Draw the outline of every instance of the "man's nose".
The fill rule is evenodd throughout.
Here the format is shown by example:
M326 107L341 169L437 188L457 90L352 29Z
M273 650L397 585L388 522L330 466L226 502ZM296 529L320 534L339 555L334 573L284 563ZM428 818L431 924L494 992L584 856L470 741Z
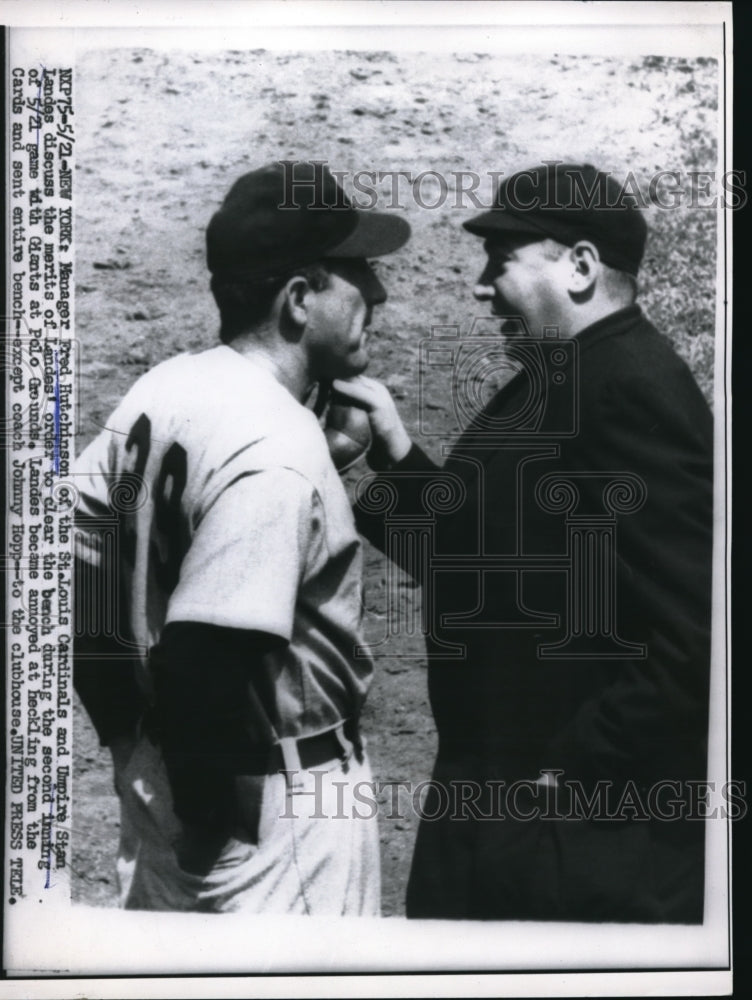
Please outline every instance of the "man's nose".
M367 304L371 306L383 304L387 299L387 293L385 288L373 271L371 270L365 291L365 297Z
M495 297L495 289L493 285L484 281L482 277L474 287L473 294L476 299L480 301L487 301Z
M476 299L480 301L485 301L494 298L496 290L493 283L493 279L495 272L490 260L487 260L484 269L479 277L473 290L473 294Z

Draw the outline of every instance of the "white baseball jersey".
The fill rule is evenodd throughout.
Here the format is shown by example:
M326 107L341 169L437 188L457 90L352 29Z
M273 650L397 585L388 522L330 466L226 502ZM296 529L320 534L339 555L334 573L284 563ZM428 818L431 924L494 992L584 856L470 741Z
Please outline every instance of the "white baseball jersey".
M346 493L331 461L318 420L262 367L224 344L196 355L182 355L156 366L133 386L98 437L83 451L76 464L76 485L80 489L78 555L97 566L106 555L107 523L116 527L117 572L131 635L137 644L144 669L142 681L149 694L147 655L168 622L189 621L267 632L287 640L287 646L265 658L264 687L274 692L273 722L279 737L307 735L359 714L372 674L372 660L354 652L361 643L361 551Z

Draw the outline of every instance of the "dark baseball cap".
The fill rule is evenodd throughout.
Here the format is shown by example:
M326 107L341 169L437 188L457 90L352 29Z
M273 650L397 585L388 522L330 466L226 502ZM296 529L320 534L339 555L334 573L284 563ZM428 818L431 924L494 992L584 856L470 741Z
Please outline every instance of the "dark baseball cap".
M570 247L581 240L588 240L596 246L605 264L636 276L643 256L647 232L647 225L634 195L609 174L589 164L569 164L552 161L543 165L515 173L500 182L496 190L492 209L462 224L470 232L490 240L511 232L553 239Z
M221 206L209 222L206 235L208 268L213 274L238 275L252 280L286 275L296 268L308 265L325 258L371 258L394 252L407 241L411 232L409 224L401 217L381 212L360 210L353 206L324 161L277 161L243 175L234 183Z

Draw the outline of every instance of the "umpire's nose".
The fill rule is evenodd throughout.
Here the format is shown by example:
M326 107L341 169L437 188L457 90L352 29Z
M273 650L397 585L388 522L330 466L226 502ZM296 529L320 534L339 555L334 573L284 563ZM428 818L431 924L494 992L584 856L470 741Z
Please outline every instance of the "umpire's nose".
M479 301L488 301L495 297L496 291L493 282L493 271L490 259L488 259L484 268L473 289L473 295Z
M495 295L495 290L492 285L485 284L478 282L473 289L473 296L479 301L489 301L493 299Z

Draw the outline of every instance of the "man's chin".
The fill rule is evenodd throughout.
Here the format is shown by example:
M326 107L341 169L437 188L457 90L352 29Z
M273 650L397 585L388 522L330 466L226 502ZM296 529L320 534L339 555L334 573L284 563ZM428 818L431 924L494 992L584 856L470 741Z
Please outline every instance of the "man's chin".
M500 326L500 332L505 335L518 336L525 335L527 332L525 327L521 320L517 318L502 318Z
M353 354L352 361L353 366L359 368L358 374L366 369L370 362L370 356L368 348L368 336L366 334L361 342L359 349Z
M494 317L498 318L499 322L499 332L503 334L512 335L521 335L526 332L524 324L514 310L506 305L506 303L496 301L492 306L491 312Z
M345 379L354 377L363 373L367 368L370 362L369 356L363 352L358 352L358 354L348 359L347 366L343 365L342 372L335 377Z

